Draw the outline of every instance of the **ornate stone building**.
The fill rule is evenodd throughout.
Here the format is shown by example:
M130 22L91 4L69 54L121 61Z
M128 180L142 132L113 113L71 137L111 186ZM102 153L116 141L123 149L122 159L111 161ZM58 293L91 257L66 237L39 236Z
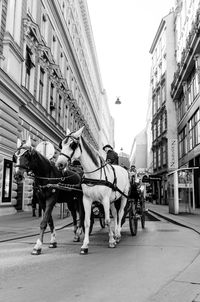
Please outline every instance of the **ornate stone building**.
M113 139L113 127L112 118L109 123L104 124L104 116L110 116L102 83L86 0L0 0L0 215L14 212L18 210L26 210L31 202L32 194L32 180L27 178L22 185L17 185L13 180L13 169L12 156L16 149L17 136L25 140L30 134L34 147L43 140L52 142L58 152L59 141L69 132L85 125L84 135L97 149L101 148L105 140ZM105 114L102 108L107 110Z
M177 128L175 107L171 97L170 90L176 65L175 57L174 20L175 13L172 10L168 15L163 18L158 29L151 47L150 52L152 56L151 79L150 91L152 107L152 140L153 162L153 176L157 179L153 183L153 193L156 197L158 203L167 203L167 173L171 170L177 168L177 161L171 160L175 157L177 160Z
M176 55L177 66L171 87L171 94L176 107L177 116L178 150L178 164L179 170L186 168L186 169L178 178L182 177L186 184L191 186L190 194L187 193L187 199L190 200L193 207L200 207L200 173L199 169L200 165L200 1L192 1L178 0L177 3L175 25ZM191 179L187 179L189 174L185 172L190 170L193 171L191 175ZM181 187L178 189L183 191L184 187L180 182L179 186Z

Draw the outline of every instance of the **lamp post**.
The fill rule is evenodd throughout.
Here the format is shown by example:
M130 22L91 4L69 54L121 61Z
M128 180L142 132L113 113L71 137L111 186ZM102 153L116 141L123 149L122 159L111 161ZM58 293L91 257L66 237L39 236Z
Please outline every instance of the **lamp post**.
M121 103L120 98L118 96L117 99L115 102L116 105L120 105Z

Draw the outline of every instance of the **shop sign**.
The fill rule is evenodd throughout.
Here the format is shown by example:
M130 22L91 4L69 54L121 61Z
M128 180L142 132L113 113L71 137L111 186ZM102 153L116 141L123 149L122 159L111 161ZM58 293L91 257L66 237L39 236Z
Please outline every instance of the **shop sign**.
M168 142L168 156L169 168L170 170L174 169L173 170L178 168L178 152L177 139L169 139Z

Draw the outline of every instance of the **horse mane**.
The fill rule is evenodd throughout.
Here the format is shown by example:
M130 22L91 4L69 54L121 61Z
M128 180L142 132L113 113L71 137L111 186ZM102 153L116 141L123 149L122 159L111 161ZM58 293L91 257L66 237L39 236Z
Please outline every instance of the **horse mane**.
M87 153L90 157L94 163L98 168L99 165L98 158L102 158L101 157L98 151L88 142L87 143L83 137L81 137L83 146Z

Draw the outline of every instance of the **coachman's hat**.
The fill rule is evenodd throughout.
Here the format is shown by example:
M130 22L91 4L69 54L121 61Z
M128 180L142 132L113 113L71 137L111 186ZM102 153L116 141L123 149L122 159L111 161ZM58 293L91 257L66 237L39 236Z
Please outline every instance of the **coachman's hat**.
M111 148L113 150L112 146L108 144L104 146L103 149L104 151L105 149L106 148Z

